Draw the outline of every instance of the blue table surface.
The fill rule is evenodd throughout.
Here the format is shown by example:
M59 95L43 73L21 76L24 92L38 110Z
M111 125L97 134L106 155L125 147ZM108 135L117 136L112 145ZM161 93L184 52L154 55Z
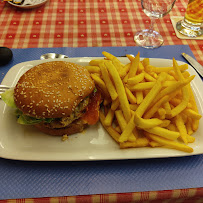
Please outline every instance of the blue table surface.
M39 60L41 55L47 53L53 53L64 54L70 57L99 57L103 56L101 51L107 51L116 56L124 56L127 54L132 54L136 55L139 50L141 58L142 57L155 58L161 58L172 59L173 57L177 60L183 61L186 62L186 61L181 55L182 51L189 54L194 57L194 56L188 45L174 45L170 46L163 46L156 49L146 49L138 47L92 47L72 48L68 47L54 48L38 48L16 49L12 49L13 54L13 58L10 62L10 63L4 66L0 66L0 80L1 82L4 76L11 67L17 64L22 62L35 60Z

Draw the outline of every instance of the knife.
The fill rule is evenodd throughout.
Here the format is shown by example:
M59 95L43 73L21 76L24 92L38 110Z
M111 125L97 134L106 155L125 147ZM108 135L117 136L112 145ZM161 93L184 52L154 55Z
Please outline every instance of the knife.
M193 67L199 75L203 78L203 66L197 62L194 58L185 53L182 53L182 55L189 63L189 64L193 66Z

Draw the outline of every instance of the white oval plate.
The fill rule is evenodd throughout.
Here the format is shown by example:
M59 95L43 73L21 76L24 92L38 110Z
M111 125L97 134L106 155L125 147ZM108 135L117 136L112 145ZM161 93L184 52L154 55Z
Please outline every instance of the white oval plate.
M11 108L7 107L1 99L0 102L0 157L10 159L40 161L76 161L99 160L133 159L154 158L174 157L195 155L203 153L203 119L200 120L199 129L194 134L196 141L188 145L194 149L194 153L186 153L172 149L160 148L151 148L147 147L143 148L125 149L121 150L117 144L112 139L99 123L86 129L85 132L69 136L68 140L63 142L60 137L50 136L42 133L33 127L29 126L23 126L16 123L16 119ZM43 60L37 60L35 61L30 61L21 63L16 65L10 69L3 80L2 84L7 85L14 86L22 74L35 65L46 62ZM197 103L200 114L202 115L203 109L202 105L203 101L202 81L193 68L189 65L189 71L191 75L197 75L191 83ZM160 67L172 66L172 60L164 59L150 59L150 64ZM56 59L59 60L74 62L83 65L87 65L90 60L96 58L88 57L78 58ZM120 60L124 63L130 62L125 57L121 57ZM179 61L179 65L184 63Z

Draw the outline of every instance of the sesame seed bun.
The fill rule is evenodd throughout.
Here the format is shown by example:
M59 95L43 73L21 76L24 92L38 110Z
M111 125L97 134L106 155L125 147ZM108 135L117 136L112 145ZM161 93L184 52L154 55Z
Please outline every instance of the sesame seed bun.
M57 118L69 116L75 109L81 101L85 98L94 90L95 86L93 81L89 73L83 66L73 63L61 61L53 61L40 64L32 68L22 75L17 84L14 90L14 100L17 106L23 113L32 117L43 118Z
M86 123L84 123L82 119L79 119L75 121L66 127L62 128L48 128L47 126L42 123L41 123L34 126L39 129L42 132L46 134L53 135L53 136L57 136L70 135L81 132L88 126Z

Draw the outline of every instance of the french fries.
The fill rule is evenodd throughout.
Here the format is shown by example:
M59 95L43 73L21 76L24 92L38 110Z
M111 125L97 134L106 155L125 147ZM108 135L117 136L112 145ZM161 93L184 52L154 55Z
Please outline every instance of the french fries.
M126 64L122 64L117 57L107 52L102 52L106 59L92 60L86 68L90 73L96 85L102 93L103 97L103 102L104 108L100 110L100 120L103 126L109 134L119 145L121 149L143 147L160 147L171 148L189 153L193 152L193 149L187 144L195 141L195 137L191 136L198 129L199 121L202 116L199 114L190 83L195 78L187 72L188 64L178 65L174 58L172 67L157 67L150 65L150 60L147 58L140 60L140 52L135 57L131 55L126 55L130 62Z

